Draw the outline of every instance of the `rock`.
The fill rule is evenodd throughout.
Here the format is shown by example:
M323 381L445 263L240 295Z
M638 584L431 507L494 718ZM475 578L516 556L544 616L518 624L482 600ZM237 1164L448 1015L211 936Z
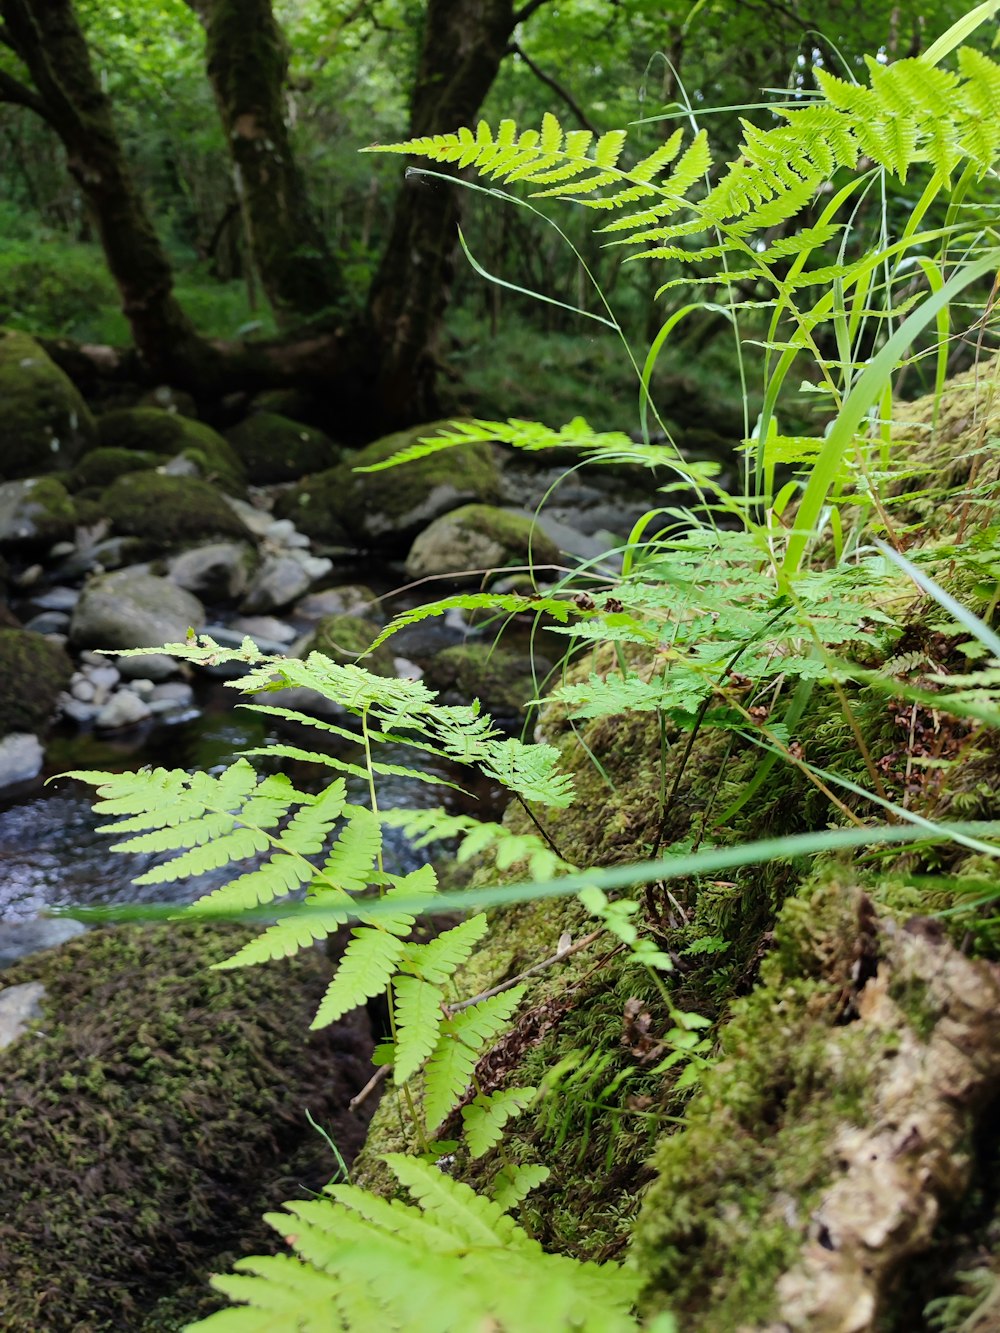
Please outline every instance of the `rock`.
M82 541L54 572L62 579L77 579L95 570L104 571L137 564L151 548L139 537L122 537L117 536L104 539Z
M9 986L0 991L0 1049L6 1048L27 1030L27 1025L42 1014L41 1001L45 994L45 987L39 982L27 982L19 985Z
M93 488L103 489L120 476L131 472L149 470L158 466L162 460L159 455L150 451L142 451L119 448L101 447L92 450L77 462L70 475L70 484L75 491Z
M124 657L116 659L116 668L124 679L138 678L148 678L154 681L165 681L180 671L180 664L167 654L143 654L133 657Z
M39 594L33 596L31 600L33 605L43 610L66 611L71 611L79 598L79 591L73 588L56 585Z
M93 418L82 397L67 376L57 367L34 339L22 332L6 331L0 334L0 401L3 405L2 446L0 450L0 478L17 478L36 475L71 465L83 450L94 443L96 436Z
M204 424L179 414L152 408L139 407L114 411L99 417L97 427L100 447L152 452L162 459L182 456L195 464L201 477L235 496L245 495L246 480L242 465L233 449L222 436Z
M379 624L356 615L342 614L324 617L309 634L300 639L293 650L293 656L304 657L310 652L318 651L339 663L356 663L374 674L389 677L395 676L395 659L391 648L385 643L363 658L358 656L367 652L380 630Z
M75 673L74 678L71 682L70 693L73 698L83 703L93 703L97 692L93 683L80 673Z
M148 703L154 693L156 686L152 680L140 677L127 682L123 687L124 690L135 695L141 700Z
M363 615L370 620L380 622L384 620L379 599L374 591L366 585L349 584L323 590L309 595L296 604L293 612L298 618L317 619L330 615L349 614Z
M492 501L499 497L499 475L489 444L477 444L453 448L398 467L389 478L383 473L356 473L351 469L383 461L425 436L433 436L443 423L434 423L385 437L352 454L338 466L309 477L278 499L276 513L292 518L297 527L315 539L336 543L343 539L343 533L364 544L378 543L383 550L403 550L416 534L435 518L469 501Z
M467 703L476 698L491 714L508 718L523 714L527 702L536 696L538 688L551 669L551 663L535 655L533 675L531 655L489 640L456 645L446 649L428 660L425 673L426 684L440 692L443 703Z
M31 781L42 771L44 756L43 748L36 735L29 733L9 733L0 740L0 789Z
M103 705L94 718L94 725L100 729L114 730L138 724L148 719L151 715L151 709L145 701L129 689L123 689L116 693Z
M194 692L192 686L186 682L177 681L155 684L150 696L150 703L154 705L167 703L170 707L185 708L192 706L194 699Z
M169 580L129 568L93 578L85 587L71 620L70 635L73 644L119 649L155 646L170 642L183 642L189 628L200 629L205 619L204 608L199 600ZM145 669L136 674L149 675L149 671Z
M232 510L241 520L249 531L256 537L264 537L269 535L274 525L275 520L267 509L262 509L251 503L222 493L222 497Z
M196 478L163 476L157 472L139 472L121 476L104 491L101 498L101 507L118 533L139 536L163 550L214 537L248 538L248 529L208 482Z
M169 578L179 586L209 602L233 601L245 591L252 571L257 561L256 551L248 542L226 541L194 547L171 559L168 564Z
M235 616L229 623L229 628L238 633L248 635L255 639L266 638L276 642L290 643L298 637L297 632L294 627L275 617L263 615Z
M78 921L64 917L50 919L40 917L33 919L0 922L0 969L8 967L20 958L57 946L85 931L86 927Z
M267 555L253 579L241 603L241 609L246 612L267 612L288 606L309 589L314 579L300 561L289 555Z
M240 459L251 483L261 485L297 480L306 474L330 468L338 461L339 450L328 437L321 432L273 412L261 411L253 414L226 433L226 437Z
M68 627L71 618L66 612L52 611L44 611L24 622L24 628L45 635L64 632Z
M96 691L98 702L102 702L120 682L121 674L117 668L109 663L106 659L102 659L99 663L86 667L87 677Z
M161 385L144 395L139 402L139 407L152 407L171 414L178 414L193 419L197 419L197 405L192 395L169 385Z
M16 480L0 484L0 546L17 547L51 543L73 533L76 520L76 511L72 500L63 485L57 479L45 477Z
M55 711L60 692L68 686L73 670L72 661L64 649L43 634L21 629L0 629L0 737L12 733L42 733Z
M473 570L469 577L479 581L483 570L502 568L510 564L550 564L559 562L559 548L530 518L492 506L475 504L465 506L437 519L415 539L407 558L406 571L411 580L441 574L456 575Z

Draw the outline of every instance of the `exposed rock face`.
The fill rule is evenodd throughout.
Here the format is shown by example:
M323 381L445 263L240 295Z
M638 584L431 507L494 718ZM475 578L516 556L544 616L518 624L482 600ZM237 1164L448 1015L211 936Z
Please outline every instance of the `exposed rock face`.
M70 536L74 529L76 509L64 486L56 478L45 477L16 480L0 484L0 546L11 548L36 546L42 544L50 545Z
M489 445L479 444L458 447L403 465L393 471L391 479L381 472L359 474L352 469L382 462L425 437L432 437L444 423L434 423L383 438L352 454L336 467L306 479L280 500L278 511L293 520L298 528L317 539L336 542L345 531L360 544L376 544L387 550L404 550L415 535L436 517L471 501L488 502L499 497L499 475Z
M207 602L226 602L236 600L246 589L252 572L257 562L255 549L247 542L225 541L195 547L171 559L168 566L169 576L173 582Z
M257 485L298 480L307 474L329 469L338 461L339 450L329 438L320 431L273 412L256 412L227 432L226 437L243 464L250 482Z
M44 731L56 708L59 695L69 682L73 668L69 656L60 644L39 633L13 628L0 630L0 737L12 733L39 733Z
M246 480L242 465L235 452L223 437L206 425L179 414L152 408L133 408L114 411L99 417L97 427L100 447L153 453L164 459L183 457L192 463L201 477L234 495L244 495Z
M406 573L412 580L434 575L465 574L476 581L481 575L478 571L501 568L511 564L551 565L559 561L559 549L543 530L526 517L491 505L474 504L464 506L438 518L417 537L412 546L406 562Z
M55 365L37 342L25 333L4 330L0 335L0 401L3 405L3 419L0 428L0 478L16 478L37 475L69 466L96 438L94 421L83 399L67 376Z
M86 585L71 619L70 637L73 644L116 649L157 647L165 643L183 641L189 628L199 629L205 624L205 611L199 600L167 579L152 575L141 567L128 567L93 579Z
M44 756L43 748L37 736L30 733L11 733L0 738L0 789L30 781L42 771Z
M18 1039L27 1029L28 1024L42 1014L41 1003L45 993L45 987L39 982L28 982L0 989L0 1049L4 1049Z

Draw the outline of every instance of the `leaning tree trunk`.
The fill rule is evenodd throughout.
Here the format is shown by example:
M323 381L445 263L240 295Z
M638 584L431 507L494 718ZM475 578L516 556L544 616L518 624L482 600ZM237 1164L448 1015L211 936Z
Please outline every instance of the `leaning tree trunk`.
M283 323L295 316L310 316L341 303L344 291L342 277L310 209L305 180L296 162L285 119L284 88L288 62L284 37L274 17L270 0L188 0L205 26L207 67L231 155L234 179L254 263L276 317Z
M379 368L380 409L389 424L435 415L435 340L448 299L459 211L454 187L418 175L405 180L397 201L389 242L371 289L368 308L382 349ZM511 0L428 0L422 45L411 104L410 138L452 131L473 121L494 79L513 32L524 11L516 12Z
M207 352L173 294L171 269L131 174L115 126L109 97L103 92L91 66L87 44L69 0L1 0L0 7L4 21L4 38L27 67L38 96L28 102L50 123L66 150L68 168L78 183L93 214L110 271L117 284L138 351L145 364L159 374L172 375L176 368L205 358Z

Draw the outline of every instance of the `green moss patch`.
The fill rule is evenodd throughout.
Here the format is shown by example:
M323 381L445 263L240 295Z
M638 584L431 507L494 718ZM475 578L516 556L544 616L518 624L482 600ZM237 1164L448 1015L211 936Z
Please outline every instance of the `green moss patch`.
M330 439L320 431L273 412L257 412L226 433L226 437L241 461L251 482L258 485L297 480L307 474L328 469L336 463L339 451Z
M2 331L0 335L0 400L3 404L4 443L0 464L0 478L17 478L45 473L71 464L81 451L93 444L95 437L93 418L82 397L65 373L57 367L34 339L22 332Z
M80 491L96 488L104 489L118 478L131 472L149 470L161 464L161 456L149 451L139 451L115 447L102 447L90 451L76 464L71 474L71 482L73 489Z
M345 613L327 616L319 621L303 647L301 656L315 650L338 662L355 662L361 654L366 653L381 630L379 625L360 616ZM395 676L394 659L391 646L384 644L361 660L360 664L375 674L390 677Z
M46 728L55 710L59 693L68 686L73 669L71 659L62 646L41 634L26 630L8 628L0 630L0 736L15 732L40 733Z
M190 459L198 468L203 478L232 494L240 496L245 494L246 480L242 465L236 453L223 437L206 425L181 415L152 408L128 408L107 413L97 420L100 447L153 453L163 458L182 456Z
M256 1220L259 1209L322 1183L337 1171L331 1155L320 1148L314 1164L321 1174L288 1175L290 1154L319 1144L304 1118L307 1107L349 1159L363 1137L363 1117L347 1113L345 1104L369 1074L367 1024L357 1016L309 1037L306 1029L329 979L329 964L319 950L249 971L210 971L210 964L238 949L250 932L175 925L94 931L57 950L26 959L1 976L6 985L39 979L46 986L45 1019L0 1056L6 1110L0 1126L0 1304L10 1333L103 1331L176 1326L143 1320L143 1312L178 1286L196 1291L207 1266L225 1252L269 1244Z
M154 472L133 472L118 477L102 494L101 503L103 511L119 534L142 536L165 547L195 540L203 541L214 536L231 536L248 540L249 534L244 524L208 482L196 478L167 476Z

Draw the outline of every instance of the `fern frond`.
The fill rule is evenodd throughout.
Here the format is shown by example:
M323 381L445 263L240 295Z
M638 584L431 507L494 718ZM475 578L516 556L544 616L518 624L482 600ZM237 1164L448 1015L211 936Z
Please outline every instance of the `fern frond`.
M531 1104L537 1090L532 1087L514 1087L500 1090L488 1095L480 1094L462 1108L465 1141L473 1159L483 1155L498 1143L509 1120L519 1114Z
M395 1006L396 1038L393 1051L394 1078L398 1086L405 1082L417 1072L437 1044L440 1028L445 1018L444 994L439 987L413 976L397 975L393 982Z
M364 807L348 807L347 821L318 873L319 880L352 893L359 893L371 882L382 843L380 824L371 811Z
M410 944L400 964L401 971L406 972L429 983L443 985L453 976L455 972L470 956L476 944L485 934L488 928L487 917L480 913L441 933L426 944Z
M504 1165L494 1179L492 1193L494 1200L505 1212L509 1211L524 1199L529 1193L547 1180L551 1173L548 1167L530 1163L518 1165Z
M570 775L556 771L561 757L554 747L540 743L526 745L512 737L503 741L491 743L488 750L479 760L483 772L493 777L508 789L527 801L532 801L558 808L565 808L572 802L574 789Z
M428 1131L432 1133L440 1126L467 1090L480 1054L486 1043L502 1031L526 990L522 984L484 1000L461 1011L443 1023L437 1043L427 1062L424 1078L424 1109Z
M395 971L404 950L404 942L390 932L363 926L352 931L353 938L347 948L310 1026L314 1030L327 1026L383 992Z

